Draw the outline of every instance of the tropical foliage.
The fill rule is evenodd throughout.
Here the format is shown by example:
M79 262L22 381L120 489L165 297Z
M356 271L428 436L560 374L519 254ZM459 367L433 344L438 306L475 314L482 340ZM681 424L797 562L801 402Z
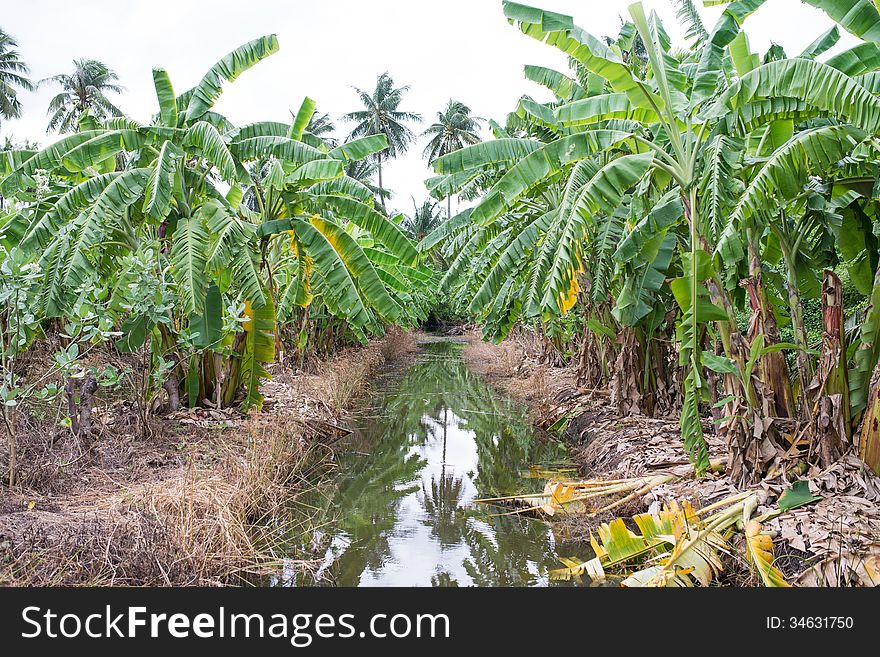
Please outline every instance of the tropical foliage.
M375 88L371 93L354 87L364 108L345 114L342 119L356 124L349 135L349 139L383 135L386 139L387 147L371 155L378 169L378 189L383 190L382 169L383 160L392 159L404 153L416 136L406 123L422 121L419 114L399 109L409 86L395 87L393 79L387 72L378 76ZM383 208L385 203L385 195L379 192Z
M261 406L260 382L268 376L267 367L286 347L300 358L318 341L327 349L344 339L361 340L382 333L387 324L413 325L426 318L434 272L423 265L398 216L390 218L375 208L374 193L344 170L389 148L385 134L368 135L336 145L323 140L314 120L315 102L306 97L290 123L262 122L236 126L212 109L225 85L280 48L274 34L242 45L215 64L194 88L177 94L165 69L153 69L157 111L150 121L142 124L93 103L60 102L58 127L76 126L76 131L41 150L9 150L0 164L0 190L13 204L0 223L0 255L5 269L2 323L4 365L57 322L75 362L85 346L110 340L118 351L145 353L149 364L149 399L174 411L182 399L189 405L240 405L243 411ZM25 390L10 367L4 367L3 393L8 409ZM75 363L66 369L71 376L83 376Z
M454 343L426 348L371 424L384 438L339 456L348 471L334 497L321 488L302 506L339 519L339 532L317 531L295 547L302 552L327 549L319 575L354 585L391 557L399 510L418 507L420 530L440 549L465 548L461 573L438 567L429 576L433 584L534 584L558 539L538 522L526 527L522 515L606 514L665 486L666 501L630 518L597 523L588 560L565 558L555 578L619 579L624 586L709 586L724 572L723 556L739 553L764 585L787 586L766 521L819 499L801 479L774 500L765 487L810 471L836 478L831 464L880 469L880 10L868 0L805 0L835 23L799 53L752 51L744 24L767 0L703 1L723 8L715 26L706 25L692 0L673 2L688 44L676 48L658 15L635 2L614 37L591 34L569 16L505 0L502 12L514 29L568 56L567 70L526 65L524 75L550 102L523 95L502 121L480 119L465 102L451 98L419 138L432 173L410 215L389 213L382 166L414 144L420 115L405 108L408 89L383 72L372 90L355 89L362 107L337 118L354 126L345 138L309 96L284 120L238 124L218 111L218 99L236 79L280 49L276 35L261 36L231 51L182 94L164 68L152 69L153 114L136 121L117 106L118 75L102 61L76 58L72 71L40 81L57 89L49 104L48 147L6 137L0 152L0 419L6 439L8 485L17 486L18 460L52 427L49 447L66 434L85 457L94 445L93 397L125 379L135 394L118 405L136 416L134 440L150 435L153 415L231 417L260 411L272 372L314 369L314 359L382 335L388 327L435 327L463 317L481 327L486 339L536 335L546 363L575 365L583 398L607 394L613 416L675 417L681 434L681 466L662 455L663 472L576 481L558 442L535 439L523 410L508 406L458 357ZM0 29L0 121L22 116L20 92L34 90L14 39ZM683 480L722 470L740 491L698 509L667 494ZM581 393L555 394L551 433L581 416ZM469 464L452 460L457 435L473 448ZM468 504L475 500L507 507L490 520ZM839 48L842 29L857 45Z
M68 133L77 131L80 118L87 114L100 121L111 116L121 116L122 112L107 97L108 93L120 93L123 89L117 82L119 76L102 62L92 59L78 59L73 61L74 69L72 73L58 74L40 81L39 86L60 86L62 90L50 100L48 111L51 117L46 132L57 131L61 133Z
M574 336L582 381L592 387L608 383L621 413L680 414L683 445L698 473L709 467L702 417L710 412L729 447L729 472L737 482L755 482L794 453L825 466L855 442L872 467L880 471L877 422L862 419L880 417L877 338L878 253L875 233L877 149L880 109L876 95L878 10L864 2L857 20L846 2L810 2L864 41L833 56L822 56L839 38L838 27L818 36L804 52L790 55L775 45L764 57L752 52L742 24L764 1L728 3L714 28L706 29L690 2L677 3L692 49L675 51L659 16L633 4L617 38L604 40L575 25L571 17L507 1L503 11L514 28L569 55L570 74L529 65L525 76L553 92L555 101L541 104L524 95L504 126L492 124L495 139L437 158L429 188L449 193L478 189L478 203L450 219L419 243L423 252L439 251L452 262L440 285L484 325L485 336L502 339L516 323L536 326L549 337ZM821 305L821 339L811 341L805 314L811 299ZM864 300L850 315L844 294L852 288Z

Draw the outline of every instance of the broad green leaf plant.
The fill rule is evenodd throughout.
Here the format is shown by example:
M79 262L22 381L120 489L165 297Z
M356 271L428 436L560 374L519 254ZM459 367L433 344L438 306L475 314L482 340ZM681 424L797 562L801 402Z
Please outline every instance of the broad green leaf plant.
M525 96L503 126L491 124L496 138L436 159L428 186L437 196L477 189L478 203L439 227L418 245L422 251L439 250L451 263L441 285L483 324L486 337L503 338L516 324L539 325L548 335L573 312L583 334L580 362L584 368L599 360L622 409L656 413L662 396L677 388L683 445L698 474L709 466L700 406L710 402L718 409L717 426L728 442L730 472L736 481L756 481L785 448L788 417L811 424L831 394L827 377L818 375L804 320L804 297L822 299L820 268L843 268L862 295L874 297L878 256L873 231L878 129L880 125L880 52L874 31L880 17L874 3L810 2L864 42L828 58L825 54L841 35L836 26L819 36L800 54L792 58L776 46L762 58L751 50L742 24L765 0L728 2L714 28L707 29L690 3L679 3L679 14L695 47L689 51L676 50L658 17L635 3L617 39L602 40L577 26L569 16L506 1L502 4L508 21L525 34L565 52L571 60L573 76L541 67L526 67L526 78L551 90L556 100L540 104ZM851 368L830 378L848 380L854 409L841 435L828 437L813 423L810 440L849 442L865 409L877 416L879 393L869 400L870 379L877 363L876 304L871 303L850 346ZM673 341L681 375L668 372L669 356L662 344ZM800 382L792 386L785 351L794 354ZM862 454L880 442L865 423ZM793 341L780 338L780 321L792 324ZM746 327L736 315L744 310L751 317Z
M165 388L173 408L178 397L195 406L207 399L218 405L239 402L243 410L261 407L260 381L268 376L266 365L274 360L286 325L305 321L304 309L316 304L362 342L391 323L412 324L425 317L430 302L425 283L434 280L432 271L420 264L418 252L395 219L376 209L372 191L344 173L346 166L387 149L385 135L368 136L333 147L306 130L316 105L307 97L290 123L260 122L237 126L213 109L225 86L280 48L277 38L270 34L236 48L212 67L195 87L178 95L166 70L153 69L157 111L148 124L117 116L100 122L85 114L78 131L38 151L5 152L0 182L3 197L14 199L16 209L4 227L5 234L14 235L13 256L31 262L42 273L28 289L40 318L66 317L84 290L97 281L111 281L105 309L122 334L115 347L134 352L149 343L153 371L166 375L155 391Z

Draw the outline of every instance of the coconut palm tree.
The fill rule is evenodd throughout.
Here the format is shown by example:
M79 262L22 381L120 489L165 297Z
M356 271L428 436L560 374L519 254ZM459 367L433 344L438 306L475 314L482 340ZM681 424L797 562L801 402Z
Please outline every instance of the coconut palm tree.
M442 222L443 218L438 210L436 202L426 198L421 205L417 205L413 198L414 211L412 217L407 217L404 223L404 227L415 241L420 241L435 229Z
M61 133L71 133L77 131L80 117L86 113L99 120L112 116L121 116L122 112L106 96L107 92L120 93L124 88L116 83L118 76L102 62L92 59L75 59L73 72L59 74L40 81L39 85L58 84L63 90L50 101L48 112L50 116L47 132L55 130Z
M320 114L316 111L310 120L305 131L321 139L330 145L334 146L338 145L338 140L328 136L335 131L336 127L329 113Z
M346 176L359 182L369 189L374 195L385 199L389 199L393 198L393 192L384 188L380 188L377 184L373 182L373 176L377 175L378 165L377 160L370 158L361 160L353 160L346 163L344 168L344 172Z
M450 99L443 111L437 112L438 120L426 129L421 135L432 137L424 150L424 156L430 162L443 155L460 149L466 145L471 145L479 142L480 138L477 131L484 119L477 117L471 116L471 109L460 101Z
M17 88L29 91L33 90L34 86L26 76L29 71L28 67L20 58L16 48L18 43L9 35L0 28L0 119L9 119L18 118L21 114L22 109L20 101L17 97Z
M356 124L348 139L372 135L385 134L389 147L376 155L379 188L383 188L382 177L382 159L391 159L405 152L415 136L411 129L407 127L406 122L423 120L420 114L399 110L404 94L409 90L410 86L395 87L393 78L386 72L378 76L375 89L370 93L355 87L364 109L344 114L342 119ZM380 194L383 210L385 207L385 195Z
M35 151L39 150L40 146L38 142L32 141L26 138L21 140L18 139L13 135L6 134L3 138L0 144L0 151L11 151L16 150L31 151Z
M442 156L460 149L466 146L478 143L480 138L477 132L484 119L471 116L471 111L469 107L460 101L450 99L446 107L437 113L438 120L426 129L421 135L431 137L423 152L426 159L430 163ZM451 194L447 198L447 217L451 216Z

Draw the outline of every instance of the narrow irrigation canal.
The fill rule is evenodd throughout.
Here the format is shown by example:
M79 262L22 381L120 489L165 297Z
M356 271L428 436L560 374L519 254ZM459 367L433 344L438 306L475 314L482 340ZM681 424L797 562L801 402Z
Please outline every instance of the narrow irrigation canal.
M338 456L339 470L332 495L326 495L329 521L310 539L324 557L319 571L298 584L350 586L539 586L551 584L547 570L561 566L557 556L584 556L581 550L563 544L549 524L521 516L502 515L505 510L473 502L478 498L540 490L544 481L528 477L531 466L556 467L566 462L567 454L562 443L536 433L528 422L525 408L499 396L482 378L468 369L461 359L462 344L449 340L424 342L417 358L406 371L388 375L374 387L374 402L355 420L359 430Z

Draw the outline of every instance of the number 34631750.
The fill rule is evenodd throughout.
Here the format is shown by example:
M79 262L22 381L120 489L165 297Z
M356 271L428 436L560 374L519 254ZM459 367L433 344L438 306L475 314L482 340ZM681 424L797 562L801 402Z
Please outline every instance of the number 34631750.
M785 617L768 616L766 620L766 627L769 629L852 629L854 625L853 617L844 616L827 616Z

